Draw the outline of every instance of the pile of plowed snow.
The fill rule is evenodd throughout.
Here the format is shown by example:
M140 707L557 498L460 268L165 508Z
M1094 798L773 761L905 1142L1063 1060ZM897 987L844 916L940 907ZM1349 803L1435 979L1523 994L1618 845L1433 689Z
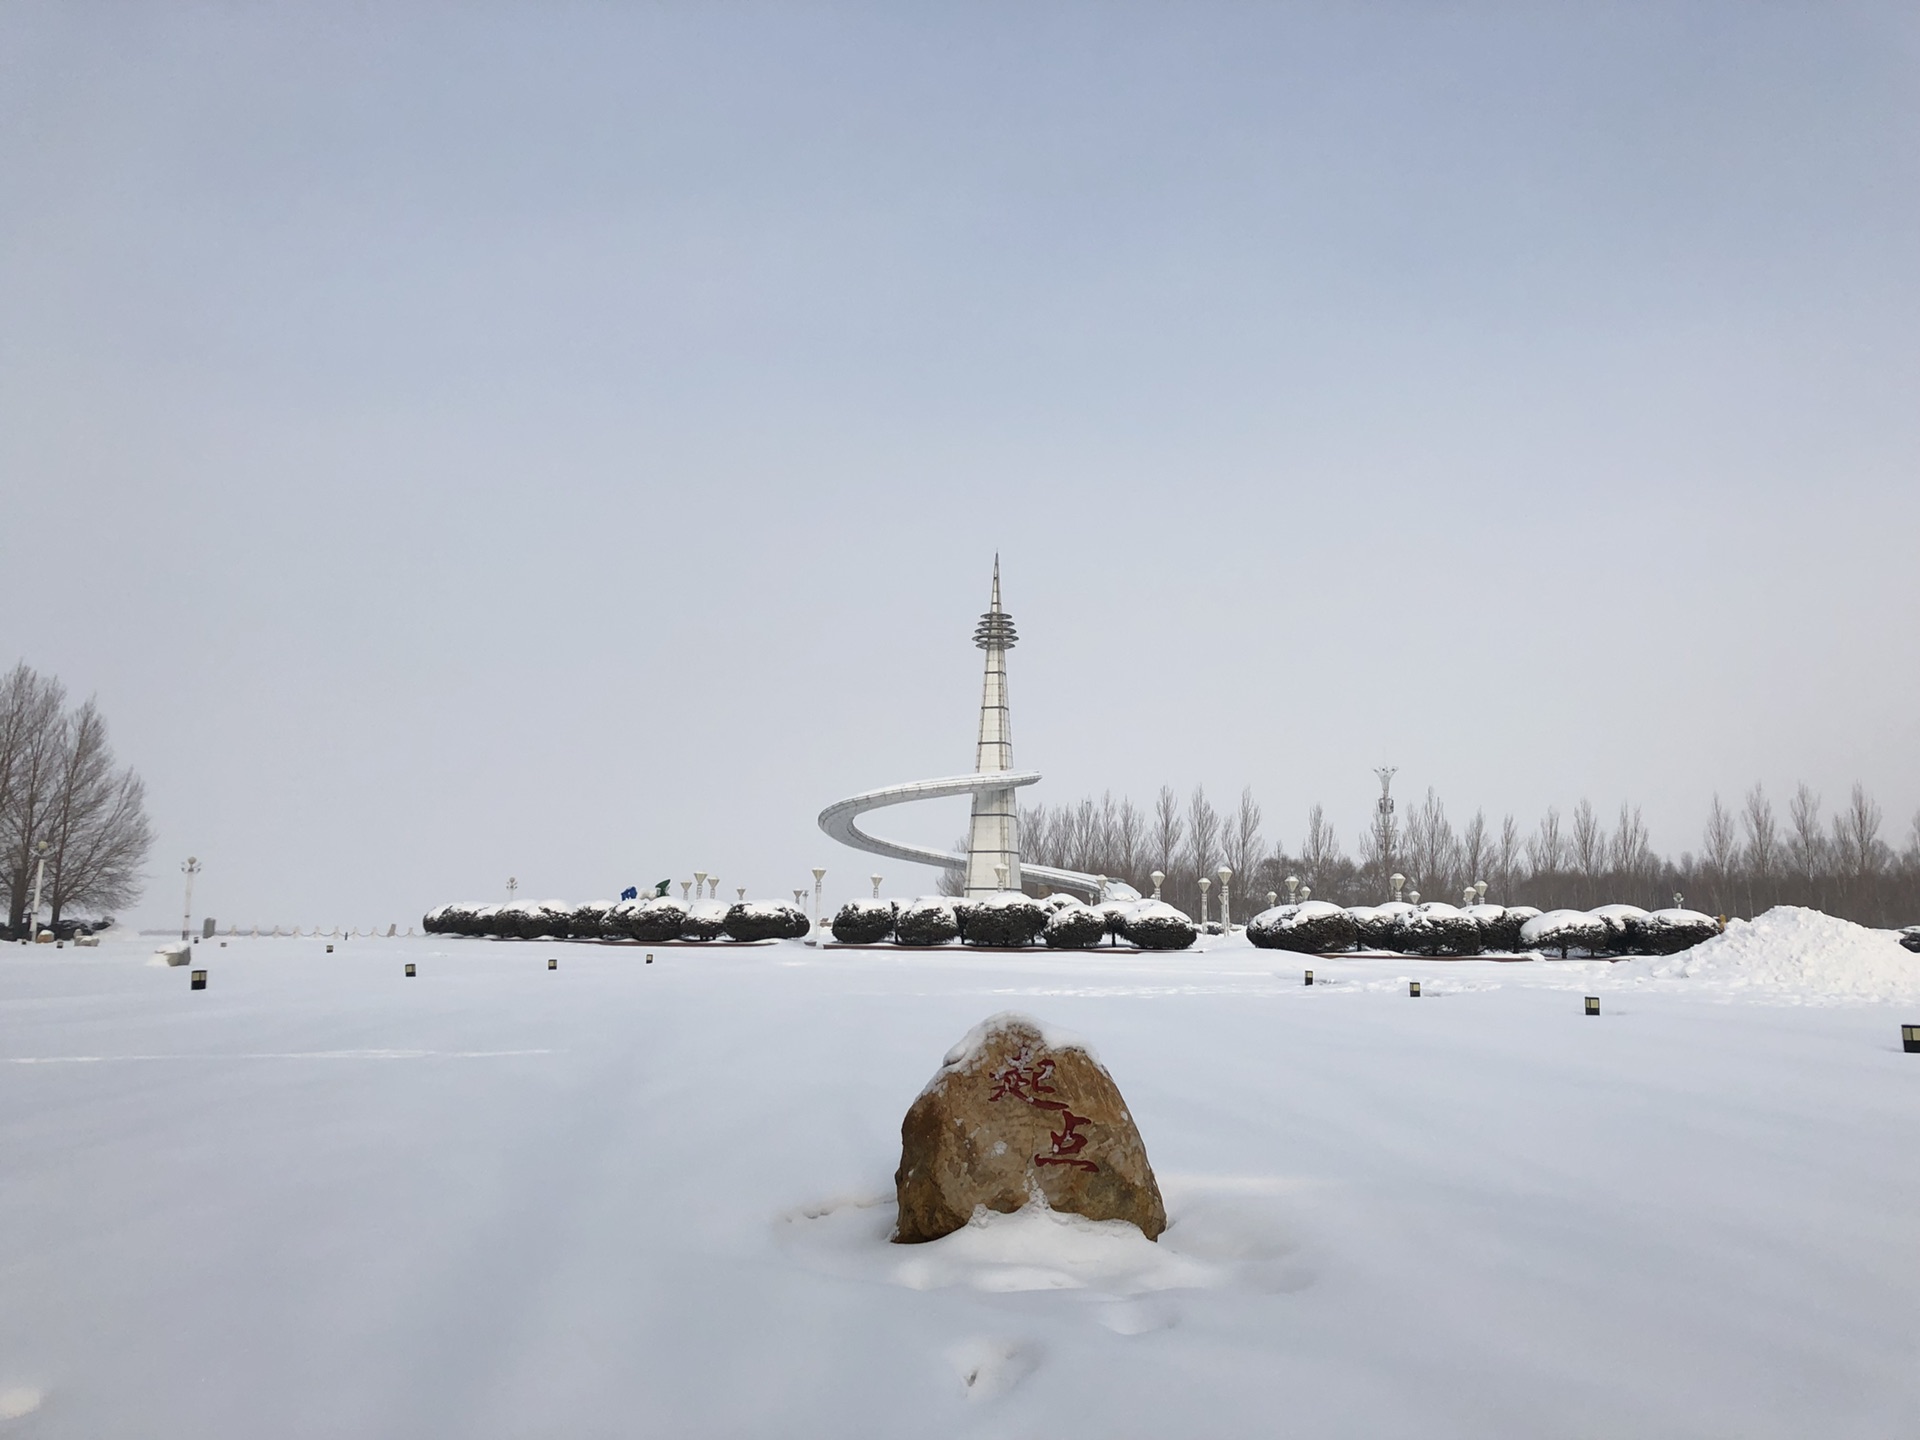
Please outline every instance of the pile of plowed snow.
M1678 954L1626 962L1617 967L1622 979L1688 980L1708 989L1795 1001L1887 1001L1920 1000L1920 956L1902 949L1895 932L1872 929L1804 907L1781 905L1749 921L1731 920L1722 934Z

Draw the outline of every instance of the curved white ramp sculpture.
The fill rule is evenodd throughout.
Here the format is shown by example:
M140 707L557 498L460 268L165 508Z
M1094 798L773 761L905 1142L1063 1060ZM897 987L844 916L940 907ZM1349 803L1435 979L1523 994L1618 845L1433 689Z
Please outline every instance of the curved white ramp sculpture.
M1012 619L1001 607L998 560L996 556L990 608L981 618L973 638L986 657L975 774L890 785L830 804L819 816L820 828L834 840L866 852L962 872L967 895L985 895L1001 888L1018 889L1028 878L1056 888L1080 891L1094 898L1136 898L1132 887L1079 872L1021 863L1014 789L1039 781L1039 772L1017 772L1011 769L1011 737L1004 653L1017 641ZM953 853L869 835L855 823L865 811L913 801L963 795L973 796L967 852Z

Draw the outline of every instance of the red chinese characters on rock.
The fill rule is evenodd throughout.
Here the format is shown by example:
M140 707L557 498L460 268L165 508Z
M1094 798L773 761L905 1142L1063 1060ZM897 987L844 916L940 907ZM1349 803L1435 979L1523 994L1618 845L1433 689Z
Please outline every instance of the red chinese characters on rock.
M1064 1165L1098 1174L1098 1164L1079 1157L1089 1138L1079 1128L1090 1123L1090 1118L1074 1114L1067 1104L1058 1100L1043 1098L1058 1093L1048 1082L1053 1076L1056 1064L1051 1058L1043 1056L1034 1061L1025 1051L994 1076L994 1089L987 1099L996 1102L1003 1098L1012 1098L1034 1107L1059 1113L1063 1129L1049 1132L1051 1143L1049 1152L1032 1156L1036 1165Z

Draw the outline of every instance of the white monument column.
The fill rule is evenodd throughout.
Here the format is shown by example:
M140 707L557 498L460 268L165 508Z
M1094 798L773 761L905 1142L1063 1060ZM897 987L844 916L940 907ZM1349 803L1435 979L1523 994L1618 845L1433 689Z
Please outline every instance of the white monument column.
M982 615L974 636L976 646L985 652L985 670L976 756L976 774L1008 773L1013 769L1005 654L1018 640L1011 617L1001 607L999 564L996 556L989 611ZM990 895L1003 888L1021 889L1017 806L1013 787L977 790L973 797L969 835L965 893L970 897ZM1006 867L1004 885L996 873L996 867Z

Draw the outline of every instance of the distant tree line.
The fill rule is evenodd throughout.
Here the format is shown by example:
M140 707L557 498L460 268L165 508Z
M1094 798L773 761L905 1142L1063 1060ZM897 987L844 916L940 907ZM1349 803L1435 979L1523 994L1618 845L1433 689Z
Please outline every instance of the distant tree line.
M1552 910L1621 902L1658 910L1683 893L1687 906L1714 914L1750 916L1779 904L1804 905L1875 927L1920 923L1920 813L1896 848L1883 835L1882 809L1858 782L1836 814L1823 815L1821 796L1799 784L1781 816L1758 783L1731 809L1716 794L1702 830L1700 848L1673 858L1655 853L1638 805L1623 804L1609 821L1584 798L1565 816L1554 806L1529 830L1508 815L1493 823L1478 809L1458 827L1433 789L1402 813L1377 813L1350 855L1319 804L1310 807L1298 846L1269 845L1262 835L1262 811L1249 788L1222 814L1198 786L1184 802L1164 785L1149 808L1108 794L1058 806L1037 805L1021 809L1022 859L1125 881L1150 895L1152 870L1164 872L1163 897L1192 916L1200 913L1200 878L1229 867L1234 919L1244 922L1293 876L1317 898L1343 905L1376 904L1390 897L1389 877L1400 873L1421 898L1459 904L1466 887L1484 879L1490 902ZM1218 918L1218 880L1207 903Z
M6 890L6 938L25 937L39 861L46 861L41 904L51 907L51 925L57 932L71 915L87 909L98 913L129 904L141 894L141 871L152 842L141 779L129 768L117 767L103 718L92 699L70 708L62 683L19 663L0 682L0 885Z

